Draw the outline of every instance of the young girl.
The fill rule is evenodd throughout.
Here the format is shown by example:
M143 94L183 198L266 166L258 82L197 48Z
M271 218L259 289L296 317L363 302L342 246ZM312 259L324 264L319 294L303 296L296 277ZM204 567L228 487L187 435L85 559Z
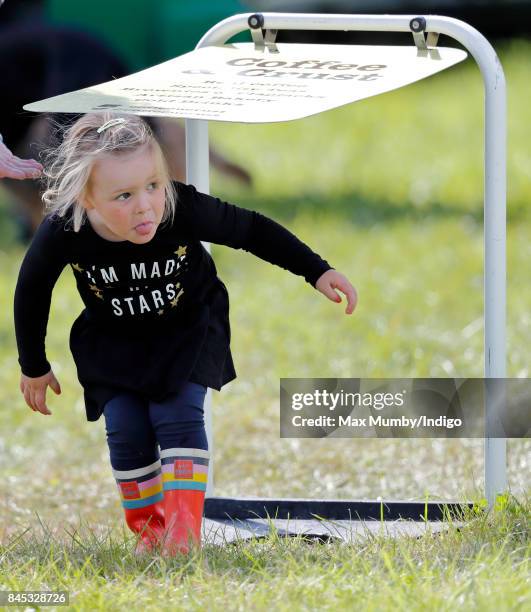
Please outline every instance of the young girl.
M45 337L53 287L66 264L71 266L85 308L75 320L70 333L70 346L84 393L87 421L96 421L103 413L111 463L129 528L139 535L137 553L161 545L163 554L187 553L192 546L199 546L209 458L202 408L208 386L217 390L236 377L230 347L229 302L226 287L217 275L216 265L200 241L222 244L246 250L301 277L334 302L342 302L335 288L347 296L346 314L352 314L356 304L356 292L348 280L281 225L257 212L235 206L197 191L193 186L171 181L164 155L147 123L140 116L87 113L70 126L45 168L47 188L42 196L48 210L22 262L14 298L15 329L22 374L20 388L30 409L51 415L46 403L47 386L60 395L60 386L45 355Z

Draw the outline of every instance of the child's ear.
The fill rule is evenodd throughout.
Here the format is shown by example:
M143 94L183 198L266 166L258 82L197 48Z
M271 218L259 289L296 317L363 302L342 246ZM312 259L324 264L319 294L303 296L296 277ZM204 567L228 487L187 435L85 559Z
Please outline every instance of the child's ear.
M81 195L78 200L79 204L84 208L87 210L93 209L94 207L92 203L92 201L89 194L88 195L88 190L85 190Z

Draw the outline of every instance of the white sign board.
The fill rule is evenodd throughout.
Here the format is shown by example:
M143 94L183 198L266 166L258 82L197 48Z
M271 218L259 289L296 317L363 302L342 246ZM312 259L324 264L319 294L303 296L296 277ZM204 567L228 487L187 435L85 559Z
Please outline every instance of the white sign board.
M254 43L239 43L220 46L204 47L150 68L116 80L50 98L24 106L25 110L40 112L82 113L109 110L114 112L150 116L162 116L234 122L261 123L291 120L308 116L401 87L436 73L465 59L466 51L452 48L438 48L421 52L414 46L365 46L347 45L277 44L278 53L255 49Z

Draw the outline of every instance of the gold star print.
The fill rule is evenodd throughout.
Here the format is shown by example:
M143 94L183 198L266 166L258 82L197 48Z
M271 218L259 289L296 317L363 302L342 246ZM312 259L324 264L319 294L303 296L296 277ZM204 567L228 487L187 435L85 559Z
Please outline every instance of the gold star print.
M80 265L76 263L77 264L71 264L72 268L78 272L83 272L84 270Z
M184 290L181 289L180 291L174 299L170 301L170 304L174 307L176 306L180 296L184 293Z
M102 291L95 285L89 285L89 288L93 291L98 292Z
M173 252L179 257L184 256L186 253L187 247L185 246L179 246L179 250Z
M179 289L180 287L180 282L179 282L175 284L176 289Z
M101 291L98 291L95 293L96 297L97 297L103 300L103 299Z
M162 309L157 312L158 315L162 315L164 312Z

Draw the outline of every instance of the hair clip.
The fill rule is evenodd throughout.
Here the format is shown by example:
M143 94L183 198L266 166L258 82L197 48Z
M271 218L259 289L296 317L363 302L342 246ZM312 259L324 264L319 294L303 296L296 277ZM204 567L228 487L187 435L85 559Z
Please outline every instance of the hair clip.
M106 122L101 126L97 129L97 133L101 133L102 132L106 129L113 126L124 123L127 121L123 118L116 118L110 120Z

